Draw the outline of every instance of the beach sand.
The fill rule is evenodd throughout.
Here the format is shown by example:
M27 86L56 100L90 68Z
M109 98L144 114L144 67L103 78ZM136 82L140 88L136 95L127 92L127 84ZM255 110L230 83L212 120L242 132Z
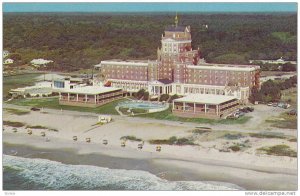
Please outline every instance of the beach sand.
M32 129L34 135L28 135L25 127L18 128L17 133L13 133L12 127L6 126L3 134L4 152L8 152L12 149L17 149L17 156L28 156L32 158L42 158L59 161L67 164L94 165L104 167L120 169L132 169L148 171L160 177L160 173L164 173L163 177L172 180L220 181L235 184L247 190L297 190L297 158L273 156L255 153L254 149L263 146L285 142L296 149L298 144L276 139L260 139L256 138L251 140L252 148L242 152L219 152L218 146L222 146L225 140L219 138L198 142L201 145L191 146L162 145L162 152L155 152L156 145L151 145L147 141L153 139L166 139L172 136L183 137L191 137L191 130L195 128L195 124L153 120L137 118L115 117L113 122L105 125L96 125L98 116L85 113L66 111L44 110L45 113L37 112L31 112L25 115L17 115L4 113L4 120L22 122L28 125L40 125L58 130L58 132L39 129ZM146 141L142 150L137 149L138 142L127 141L126 147L120 147L120 136L133 135ZM39 136L41 131L45 131L50 141L46 142L44 137ZM108 145L101 144L103 139L108 139ZM87 137L91 137L91 143L84 142ZM75 135L79 138L76 142L71 139ZM243 138L235 141L239 143Z

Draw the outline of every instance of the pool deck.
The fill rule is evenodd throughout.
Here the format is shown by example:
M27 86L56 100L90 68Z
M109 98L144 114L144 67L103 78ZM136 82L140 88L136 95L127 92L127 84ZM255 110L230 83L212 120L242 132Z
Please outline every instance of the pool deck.
M150 113L159 112L163 111L169 108L169 103L152 102L148 101L141 101L131 100L133 101L123 102L119 103L118 106L115 107L116 111L122 116L130 116L130 114L128 115L123 114L120 110L121 107L133 109L144 109L149 111L145 113L134 114L134 115L138 115ZM135 104L140 104L138 105L145 104L151 104L151 106L147 107L143 107L136 105L135 107Z

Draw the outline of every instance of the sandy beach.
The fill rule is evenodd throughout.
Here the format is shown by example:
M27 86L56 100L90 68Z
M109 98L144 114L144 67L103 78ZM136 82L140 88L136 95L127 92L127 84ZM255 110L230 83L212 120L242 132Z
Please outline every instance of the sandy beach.
M280 144L287 144L297 150L297 143L286 140L275 138L271 139L244 137L231 141L220 136L225 132L242 130L242 125L233 126L211 125L214 131L208 136L194 135L191 131L196 125L192 123L186 123L163 121L148 119L113 116L114 121L104 125L97 125L97 115L93 114L70 111L63 111L44 109L43 112L31 112L25 115L17 115L4 112L3 120L23 122L27 125L39 125L59 130L58 132L40 129L31 129L34 133L28 136L26 126L17 128L17 133L13 133L13 127L5 126L3 134L4 150L19 149L26 147L38 157L73 164L79 164L96 165L114 168L146 170L160 177L159 172L170 171L163 177L173 180L217 181L235 184L247 190L297 190L297 158L284 156L276 156L256 153L256 149L264 146ZM162 152L156 152L155 146L147 142L152 139L166 139L172 136L193 138L198 145L190 146L162 145ZM243 142L247 139L252 146L241 152L219 152L223 147L235 142ZM137 146L139 142L127 141L125 147L120 146L120 137L132 135L145 141L143 149L139 150ZM35 152L48 150L56 155L63 152L65 156L45 156ZM241 132L258 132L263 131L247 125ZM288 130L284 133L291 136L296 136L296 130ZM113 160L106 163L97 161L101 157L107 160ZM108 139L108 145L101 144L103 139ZM41 131L46 131L46 137L40 137ZM91 137L91 143L84 142L87 137ZM78 136L78 141L71 140L74 135ZM73 157L90 156L84 159ZM17 156L24 156L25 154L20 152ZM67 154L73 158L67 158ZM50 141L46 142L47 137ZM73 160L81 160L76 162ZM132 162L135 164L127 164Z

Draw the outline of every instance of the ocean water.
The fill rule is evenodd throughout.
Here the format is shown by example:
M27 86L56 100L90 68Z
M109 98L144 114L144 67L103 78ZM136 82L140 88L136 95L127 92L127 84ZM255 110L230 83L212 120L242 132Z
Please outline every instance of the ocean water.
M7 155L3 155L3 170L4 190L154 190L207 190L238 190L240 187L226 183L211 182L189 181L169 181L158 177L146 171L135 170L113 169L95 166L85 165L71 165L45 159L27 158Z

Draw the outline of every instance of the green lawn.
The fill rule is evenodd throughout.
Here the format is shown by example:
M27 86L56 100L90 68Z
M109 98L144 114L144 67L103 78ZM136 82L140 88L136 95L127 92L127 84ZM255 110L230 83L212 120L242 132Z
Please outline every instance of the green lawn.
M42 99L16 99L9 102L9 103L22 106L28 106L42 108L42 107L47 108L58 109L78 111L85 112L92 112L102 114L107 114L118 115L118 113L115 109L118 103L128 99L120 99L96 108L82 107L71 106L59 105L58 98L44 98ZM220 119L220 120L200 118L188 118L178 117L172 114L171 107L164 111L160 112L144 114L137 115L138 117L151 118L162 120L167 120L183 122L205 123L210 124L218 124L216 123L225 124L243 124L247 122L251 117L245 116L238 119Z
M274 127L284 129L297 129L297 116L289 115L285 113L283 113L278 116L279 117L267 119L266 122L271 123L271 126Z
M33 85L38 80L34 79L42 74L37 73L33 73L31 74L26 74L10 76L3 77L3 97L5 97L8 93L10 89L22 87Z
M85 112L92 112L102 114L107 114L118 115L118 113L115 109L116 105L120 102L125 100L123 99L117 100L112 102L96 108L82 107L71 106L59 105L59 103L58 98L46 98L42 99L25 99L13 100L8 103L23 106L28 106L42 108L42 107L46 108L57 109L69 110Z
M247 122L251 117L247 116L242 117L237 119L223 119L217 120L213 119L197 118L187 118L175 116L172 112L170 107L169 109L161 112L151 113L138 115L138 117L155 118L153 119L167 120L185 122L203 123L212 124L218 124L216 123L225 124L243 124Z

